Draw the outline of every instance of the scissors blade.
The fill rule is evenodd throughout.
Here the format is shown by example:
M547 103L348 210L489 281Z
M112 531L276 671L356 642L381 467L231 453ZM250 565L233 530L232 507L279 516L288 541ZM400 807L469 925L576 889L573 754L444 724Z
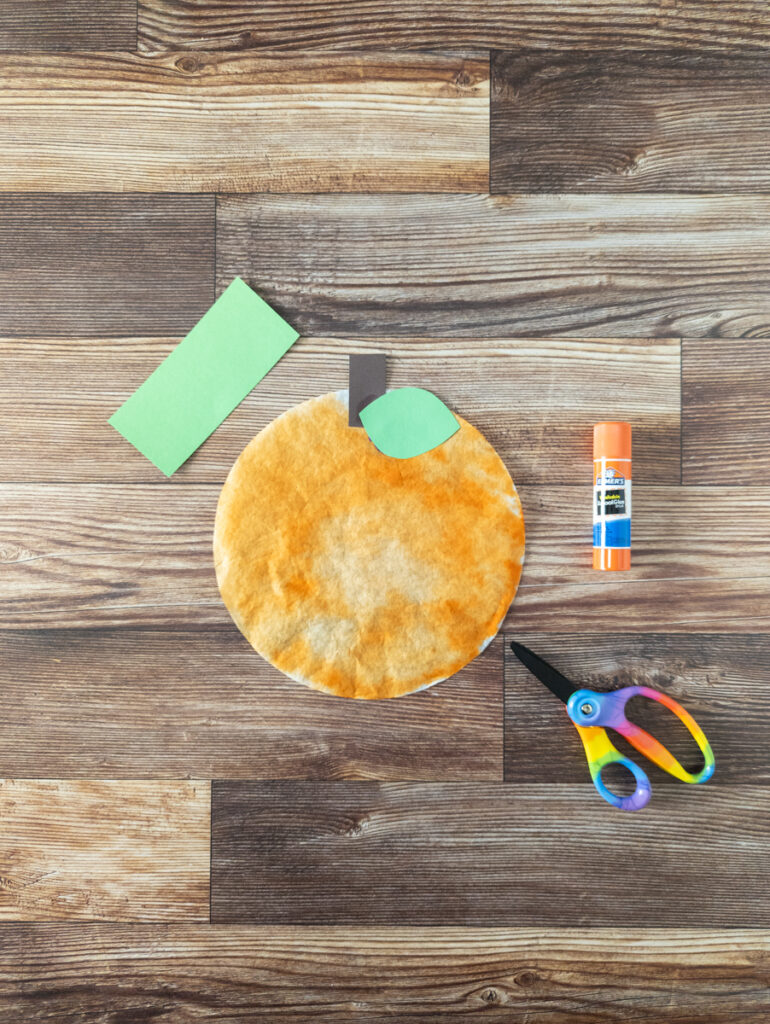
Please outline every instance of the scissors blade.
M513 641L509 644L513 652L526 668L534 675L557 697L566 705L572 694L579 688L573 684L564 676L523 644Z

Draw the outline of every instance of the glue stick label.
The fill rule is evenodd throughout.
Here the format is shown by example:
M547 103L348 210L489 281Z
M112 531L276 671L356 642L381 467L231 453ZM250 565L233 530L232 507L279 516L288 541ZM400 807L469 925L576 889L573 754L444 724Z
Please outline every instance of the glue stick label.
M611 459L595 459L594 472L594 495L593 542L595 548L629 548L631 541L631 495L630 460Z
M602 488L602 472L600 467L595 483L596 491L596 512L597 516L606 515L625 515L630 514L630 495L627 489L630 485L630 480L627 485L626 478L613 466L609 466L604 471L603 484Z

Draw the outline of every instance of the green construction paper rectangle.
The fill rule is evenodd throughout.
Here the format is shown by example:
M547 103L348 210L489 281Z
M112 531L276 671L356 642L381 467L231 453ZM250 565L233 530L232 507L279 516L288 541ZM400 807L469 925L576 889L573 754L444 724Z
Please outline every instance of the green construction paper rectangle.
M167 476L172 475L272 368L300 335L240 278L236 278L183 340L112 416L108 422Z

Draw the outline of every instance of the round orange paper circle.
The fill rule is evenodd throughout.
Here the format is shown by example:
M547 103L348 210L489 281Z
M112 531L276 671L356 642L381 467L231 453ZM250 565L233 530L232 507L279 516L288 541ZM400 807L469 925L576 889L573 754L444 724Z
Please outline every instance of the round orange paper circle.
M510 476L495 450L475 428L459 417L460 430L434 450L407 460L388 458L375 448L363 429L348 427L346 392L325 395L296 406L272 422L252 440L232 467L219 498L214 535L215 566L221 595L238 628L261 655L291 678L317 689L341 696L371 699L394 697L428 686L455 673L477 655L496 634L518 587L524 552L524 526L520 503Z

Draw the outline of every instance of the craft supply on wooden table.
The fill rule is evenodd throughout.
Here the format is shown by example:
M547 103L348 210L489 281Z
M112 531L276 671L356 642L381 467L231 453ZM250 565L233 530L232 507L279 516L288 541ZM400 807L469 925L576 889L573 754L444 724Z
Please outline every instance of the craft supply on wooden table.
M373 353L353 354L349 354L349 382L348 393L349 427L363 427L360 417L360 413L364 407L386 392L386 383L387 357L385 353Z
M593 569L612 571L630 569L631 562L631 425L624 422L604 422L595 425L593 433L593 473L594 485L593 508Z
M272 422L252 440L232 467L221 493L215 522L214 555L219 590L231 616L254 648L286 675L313 688L341 696L370 699L395 697L429 686L452 675L478 655L497 633L518 587L524 551L524 525L519 499L505 464L478 430L450 412L436 396L428 396L441 407L442 436L435 433L435 419L413 421L414 435L386 429L382 437L399 442L400 457L384 455L364 431L348 426L348 397L345 391L319 396L292 408ZM370 404L367 409L400 391L394 391ZM430 434L431 450L424 450L426 432ZM409 447L423 453L407 458Z
M705 782L714 774L715 759L707 738L692 716L676 701L668 695L646 686L631 686L604 693L576 686L544 660L522 644L512 640L510 647L519 660L557 697L566 705L567 712L578 732L584 747L594 785L602 797L615 808L635 812L648 804L651 794L651 785L645 772L631 759L624 756L612 745L605 728L612 728L648 759L669 774L682 781L695 784ZM658 702L673 712L684 724L696 742L703 756L704 766L698 773L691 773L658 741L648 733L628 720L625 715L626 704L633 696L642 696ZM620 796L610 791L602 780L601 773L609 764L617 764L629 769L637 786L631 796Z
M279 360L300 335L245 283L237 277L173 351L110 418L109 423L167 476L171 476L222 422Z
M395 459L409 459L423 454L439 446L460 429L460 424L451 412L437 396L422 388L406 387L388 391L361 410L360 419L370 439L383 454Z

